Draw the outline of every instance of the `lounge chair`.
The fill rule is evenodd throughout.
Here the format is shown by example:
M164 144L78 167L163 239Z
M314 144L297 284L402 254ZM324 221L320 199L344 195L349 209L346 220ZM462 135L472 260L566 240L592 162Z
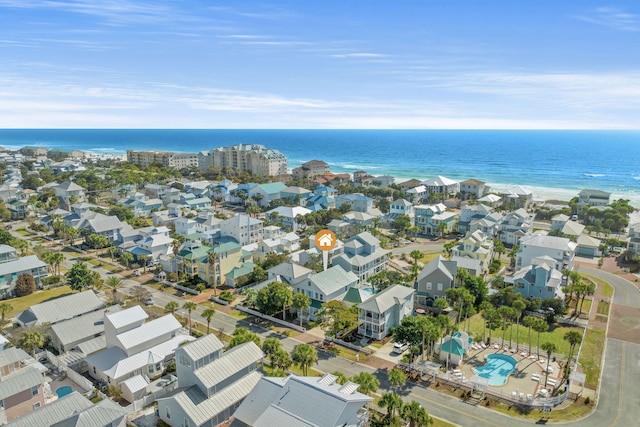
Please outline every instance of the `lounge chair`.
M480 346L484 349L488 348L487 347L487 345L483 342L481 342Z
M555 387L556 385L556 381L553 379L547 379L547 385L550 385Z
M516 349L515 348L511 348L511 353L516 353Z
M539 374L535 373L533 374L532 375L532 380L539 382L541 378Z
M529 401L533 400L533 398L532 394L527 394L527 400Z
M538 357L534 354L533 354L529 356L529 359L534 360L538 359L536 358Z
M509 347L508 346L504 346L504 348L503 348L505 352L508 352L509 351Z
M499 349L500 347L500 345L496 342L495 344L494 342L493 348L495 349Z
M517 399L518 395L516 391L513 391L511 394L512 398Z
M523 357L527 357L528 355L529 354L525 351L523 351L519 354Z
M524 400L525 396L525 395L524 393L520 393L519 396L520 400Z

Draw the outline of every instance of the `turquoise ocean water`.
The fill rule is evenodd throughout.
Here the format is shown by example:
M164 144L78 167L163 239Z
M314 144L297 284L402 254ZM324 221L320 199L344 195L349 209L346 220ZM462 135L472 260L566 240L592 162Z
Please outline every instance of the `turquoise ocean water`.
M627 198L640 208L640 131L592 131L462 130L176 130L88 130L0 129L0 146L11 149L27 146L40 146L116 154L124 154L127 149L190 152L243 143L260 144L279 150L288 157L291 169L311 159L321 159L330 164L333 172L348 172L363 169L373 175L389 174L400 179L414 178L423 179L439 175L460 180L471 178L482 180L501 190L517 184L530 188L536 198L570 198L584 188L596 188L612 192L615 198Z

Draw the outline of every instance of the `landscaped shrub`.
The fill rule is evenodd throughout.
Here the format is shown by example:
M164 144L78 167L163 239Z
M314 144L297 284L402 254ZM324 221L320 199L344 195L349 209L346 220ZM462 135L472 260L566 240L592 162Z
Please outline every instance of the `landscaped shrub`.
M55 275L51 276L48 276L41 279L43 284L44 285L48 286L58 284L62 282L62 277L60 276Z
M25 273L19 276L16 282L15 286L14 291L17 297L20 297L32 294L35 290L35 282L33 276Z
M226 301L227 303L231 303L233 301L234 297L232 293L230 291L226 290L222 292L221 292L219 296L219 299Z

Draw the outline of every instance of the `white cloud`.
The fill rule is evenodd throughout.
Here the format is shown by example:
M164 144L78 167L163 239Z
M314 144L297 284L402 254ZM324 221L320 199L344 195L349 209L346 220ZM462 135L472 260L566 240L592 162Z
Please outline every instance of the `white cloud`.
M362 53L355 53L335 54L331 55L332 57L339 58L380 58L387 57L388 55L376 53L360 52Z
M575 16L575 18L582 21L607 27L612 29L626 31L640 31L640 15L626 12L616 8L608 7L601 7L590 11L582 15Z

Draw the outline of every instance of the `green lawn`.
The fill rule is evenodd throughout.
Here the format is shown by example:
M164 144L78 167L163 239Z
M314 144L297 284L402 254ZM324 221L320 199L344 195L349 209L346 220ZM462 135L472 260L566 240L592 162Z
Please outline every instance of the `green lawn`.
M9 318L19 313L32 306L51 299L73 293L73 292L69 286L61 286L58 287L36 292L30 295L22 297L10 299L5 301L11 305L13 309L6 313L6 318Z
M30 236L34 233L32 233L24 228L20 228L16 230L16 234L17 233L23 236Z
M610 305L608 302L600 300L601 301L598 301L597 309L597 313L601 315L608 316L609 312Z
M583 370L586 375L586 386L593 389L597 389L602 362L605 339L605 330L599 329L588 329L581 349L579 362L582 366Z
M597 277L591 275L585 274L580 274L583 276L589 279L593 282L597 284L596 285L600 287L602 296L608 297L612 297L613 295L613 287L607 282Z
M569 343L563 339L564 335L567 331L575 330L582 333L584 329L577 327L570 327L553 325L549 331L540 334L540 344L547 342L555 343L558 349L555 353L568 355L569 349ZM470 333L471 337L482 337L484 322L481 315L477 314L471 318ZM520 324L518 340L521 348L524 344L528 348L528 329ZM492 342L502 338L502 324L499 327L491 332L491 336ZM532 328L531 333L531 343L533 347L537 347L537 334ZM516 341L516 333L518 329L514 323L513 327L512 342L515 347ZM505 333L505 342L509 341L511 327L507 326ZM461 330L467 331L466 321L459 326ZM488 329L484 338L488 337L489 330Z

